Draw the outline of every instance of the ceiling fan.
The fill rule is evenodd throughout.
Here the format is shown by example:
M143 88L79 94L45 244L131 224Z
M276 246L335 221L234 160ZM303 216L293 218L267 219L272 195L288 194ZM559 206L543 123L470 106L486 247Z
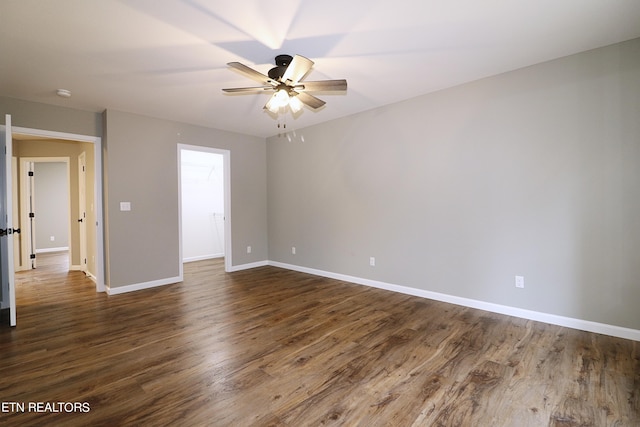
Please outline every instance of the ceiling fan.
M288 105L294 114L298 112L304 104L315 110L326 104L324 101L308 93L316 91L344 91L348 88L346 79L315 81L301 81L311 69L314 64L311 60L300 55L279 55L274 58L276 66L268 71L268 76L238 62L229 62L228 66L244 74L263 85L255 87L232 88L222 89L229 93L258 93L266 91L274 93L264 107L273 113L277 113L280 109Z

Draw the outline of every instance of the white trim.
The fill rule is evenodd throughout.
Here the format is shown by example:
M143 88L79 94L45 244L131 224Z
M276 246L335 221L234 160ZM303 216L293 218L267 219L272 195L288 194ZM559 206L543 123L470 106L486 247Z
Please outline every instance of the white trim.
M264 260L266 261L261 261L233 266L231 268L228 272L233 272L245 270L269 265L273 265L269 263L271 262ZM282 267L285 268L287 267Z
M12 133L56 139L93 143L94 147L94 208L96 219L96 245L95 262L96 292L105 292L106 290L104 275L104 237L103 214L103 196L102 155L102 139L101 137L46 130L20 127L12 127ZM0 128L6 128L3 124Z
M481 301L404 286L325 271L273 261L268 261L268 265L315 275L396 292L430 299L434 300L516 317L596 333L632 340L640 342L640 330L562 316Z
M61 247L47 248L37 249L35 250L36 254L39 253L59 252L65 251L69 251L69 247L67 246L65 247Z
M70 221L78 227L79 247L78 249L81 271L88 271L88 247L87 218L86 214L87 210L87 184L86 180L87 176L87 157L86 152L84 149L76 158L77 169L78 189L77 195L78 197L78 207L77 216L75 216L76 221L72 220ZM71 206L69 208L70 218L74 218ZM71 232L72 227L69 228ZM69 241L71 242L71 236Z
M217 254L212 254L200 256L192 257L188 257L183 259L183 263L195 262L205 260L220 258L224 257L224 253L221 253Z
M20 219L21 236L19 245L21 253L21 271L29 270L33 268L33 260L30 259L31 249L35 244L35 240L32 238L31 227L29 227L29 219L28 214L30 210L27 196L30 192L30 185L34 177L28 177L28 173L33 170L33 165L21 159L19 168L20 172L19 184L20 188L18 195L19 199L20 211L19 215Z
M82 142L97 143L101 141L100 137L62 132L20 127L12 126L12 133L39 137L43 137L52 139L69 140Z
M178 276L177 277L156 280L152 281L128 285L116 287L111 287L107 286L106 291L108 295L114 295L147 289L162 286L173 284L177 283L182 281L182 278Z

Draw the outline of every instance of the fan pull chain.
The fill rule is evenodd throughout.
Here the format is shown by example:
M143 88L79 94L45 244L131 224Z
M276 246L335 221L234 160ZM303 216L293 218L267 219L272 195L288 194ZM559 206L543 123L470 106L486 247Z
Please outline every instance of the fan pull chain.
M281 125L280 120L278 120L277 126L279 129L282 128L285 134L287 132L286 129L286 121L283 121L283 122ZM282 133L280 133L279 136L284 136L284 134Z

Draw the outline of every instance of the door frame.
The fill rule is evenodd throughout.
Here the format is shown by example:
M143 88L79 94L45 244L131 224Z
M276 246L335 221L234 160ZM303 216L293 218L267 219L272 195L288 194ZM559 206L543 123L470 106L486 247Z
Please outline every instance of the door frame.
M206 152L223 155L223 174L224 210L223 214L224 218L224 256L225 272L232 272L232 258L231 217L231 193L230 184L231 180L230 163L230 150L214 148L212 147L183 144L177 144L178 182L178 214L179 232L179 261L180 277L183 277L183 253L182 230L182 181L181 150Z
M12 133L48 139L52 139L92 143L94 148L94 202L96 221L96 242L95 279L97 292L106 292L104 269L104 234L103 211L102 152L102 137L84 135L62 132L30 128L11 126ZM0 128L5 129L5 125L0 125Z
M79 248L80 262L79 266L80 270L86 274L88 273L87 254L87 248L86 197L86 152L84 151L79 154L77 159L78 165L78 215L77 220L79 224ZM70 207L69 207L71 222L72 224L74 217Z
M28 215L34 206L34 201L31 197L34 189L34 176L29 176L29 172L33 172L34 163L23 160L16 170L20 169L21 175L18 181L20 184L20 190L18 193L19 198L18 202L20 207L20 225L21 229L20 238L20 270L28 270L36 267L36 259L31 259L30 255L35 253L35 237L32 226L32 222Z

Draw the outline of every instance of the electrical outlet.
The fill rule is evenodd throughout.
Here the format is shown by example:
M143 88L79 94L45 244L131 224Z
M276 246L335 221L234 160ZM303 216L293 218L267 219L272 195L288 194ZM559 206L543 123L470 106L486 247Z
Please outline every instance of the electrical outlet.
M296 248L294 245L291 249L291 252L294 256L296 253Z
M252 247L251 246L247 246L247 252L249 255L252 251Z
M524 288L524 277L522 276L515 276L515 287L520 288Z
M50 241L53 241L51 242L55 241L55 236L50 236Z
M370 257L369 263L371 267L375 266L376 260L375 262L375 257Z

